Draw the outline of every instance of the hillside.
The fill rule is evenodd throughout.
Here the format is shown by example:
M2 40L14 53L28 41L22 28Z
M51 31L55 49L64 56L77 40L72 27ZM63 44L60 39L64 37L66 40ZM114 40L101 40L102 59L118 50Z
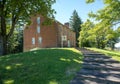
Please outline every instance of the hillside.
M77 70L81 68L82 58L83 58L81 53L77 50L73 48L68 48L64 49L42 49L34 51L22 53L12 55L2 56L0 58L0 84L35 84L67 84L74 75Z

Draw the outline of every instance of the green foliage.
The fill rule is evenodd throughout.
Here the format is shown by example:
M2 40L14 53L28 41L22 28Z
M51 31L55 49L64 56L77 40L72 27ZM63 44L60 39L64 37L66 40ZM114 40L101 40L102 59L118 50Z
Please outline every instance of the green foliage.
M110 25L105 25L104 22L99 22L101 23L94 24L89 20L86 21L86 22L82 24L82 26L79 39L80 41L80 43L79 43L81 47L88 47L88 43L90 48L90 46L93 47L102 48L102 49L106 47L107 44L112 50L114 47L115 42L116 42L118 37L119 37L117 32L110 27Z
M104 3L107 4L111 3L113 0L104 0Z
M79 43L80 47L90 47L91 45L90 44L92 43L89 43L93 41L90 41L90 36L91 32L90 34L91 30L90 32L91 28L95 27L94 26L94 24L88 19L86 22L81 25L81 31L79 32L80 34L79 39Z
M77 11L75 10L74 10L72 15L70 19L70 27L76 34L76 46L78 47L79 46L79 42L78 37L79 39L79 33L81 30L81 26L82 22L79 16L78 15Z
M55 18L54 17L55 12L53 8L52 10L52 4L56 3L55 2L55 0L18 0L20 1L16 0L0 0L0 25L1 23L0 28L0 35L1 35L3 39L2 38L3 42L3 52L4 50L3 54L6 54L7 52L7 40L8 42L11 37L14 31L15 27L18 22L27 23L29 24L30 22L30 17L33 15L41 14L43 16L49 18L47 17L51 18ZM9 27L9 29L7 29L8 25L9 24L10 24Z
M86 3L90 3L94 2L94 0L86 0Z
M23 30L20 29L16 31L18 31L16 42L17 40L18 44L13 51L13 53L16 53L23 52Z
M105 24L111 24L109 25L113 26L120 23L120 0L103 0L106 5L103 9L99 10L96 14L92 13L89 14L89 16L95 18L97 20L102 21L106 21L107 23Z
M18 43L19 44L17 40L18 32L16 30L12 35L8 41L8 43L7 48L8 46L7 50L8 48L8 53L12 53L13 51L13 49L14 51L17 45L18 47Z
M118 27L116 31L118 36L119 38L120 36L120 27L119 28Z
M119 27L118 29L113 31L114 30L109 31L109 34L107 35L107 39L109 39L108 42L108 46L111 47L112 51L114 48L115 43L119 42L118 38L120 37L119 31Z
M64 49L42 49L30 52L21 53L12 55L2 56L0 58L0 82L3 82L3 84L69 84L70 80L72 79L75 74L75 72L79 70L81 67L82 62L83 58L82 54L77 50L73 48L69 48Z
M88 37L90 40L95 39L96 47L101 48L105 48L105 44L106 45L110 47L112 48L110 49L114 49L114 44L116 43L119 36L118 32L117 31L112 29L114 26L120 23L120 0L103 0L105 5L106 6L102 9L98 11L97 12L97 13L90 12L88 15L90 16L88 17L96 18L94 19L99 22L96 24L95 25L89 32L88 30L89 34L89 37ZM94 0L87 0L88 3L94 2ZM119 29L118 30L119 32Z

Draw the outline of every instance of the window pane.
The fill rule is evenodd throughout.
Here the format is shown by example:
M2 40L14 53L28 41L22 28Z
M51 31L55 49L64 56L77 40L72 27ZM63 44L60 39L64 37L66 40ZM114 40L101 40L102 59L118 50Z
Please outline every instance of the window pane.
M42 37L39 37L38 40L39 44L43 43L42 42Z
M35 44L35 38L33 36L32 40L32 44Z
M40 26L37 26L37 33L40 33Z
M40 17L37 17L37 24L40 24Z
M67 39L66 35L62 35L62 41L66 41Z

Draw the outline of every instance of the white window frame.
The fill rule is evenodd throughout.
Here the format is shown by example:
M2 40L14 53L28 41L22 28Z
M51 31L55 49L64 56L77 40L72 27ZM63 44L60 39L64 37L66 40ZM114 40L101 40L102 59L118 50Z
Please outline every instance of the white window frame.
M40 33L40 26L38 24L37 29L37 33Z
M40 24L40 17L37 17L37 24Z
M35 39L36 38L32 37L32 44L35 45Z
M66 35L62 35L62 41L66 41L67 40L67 36Z
M42 42L42 37L38 37L38 41L40 45Z

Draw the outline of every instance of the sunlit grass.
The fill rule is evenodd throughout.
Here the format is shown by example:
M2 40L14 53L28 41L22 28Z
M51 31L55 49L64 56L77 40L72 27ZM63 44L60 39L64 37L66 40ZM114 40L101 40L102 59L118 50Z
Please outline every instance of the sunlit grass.
M99 49L95 48L88 48L88 49L96 51L103 53L108 56L110 56L114 59L118 61L120 61L120 52L116 51L108 50Z
M4 80L4 83L7 84L14 84L14 80Z
M0 58L0 84L35 84L69 84L70 79L72 79L76 71L80 69L81 67L83 57L82 56L81 52L73 48L53 48L49 49L44 49L34 50L34 51L17 54L12 55L2 56Z

